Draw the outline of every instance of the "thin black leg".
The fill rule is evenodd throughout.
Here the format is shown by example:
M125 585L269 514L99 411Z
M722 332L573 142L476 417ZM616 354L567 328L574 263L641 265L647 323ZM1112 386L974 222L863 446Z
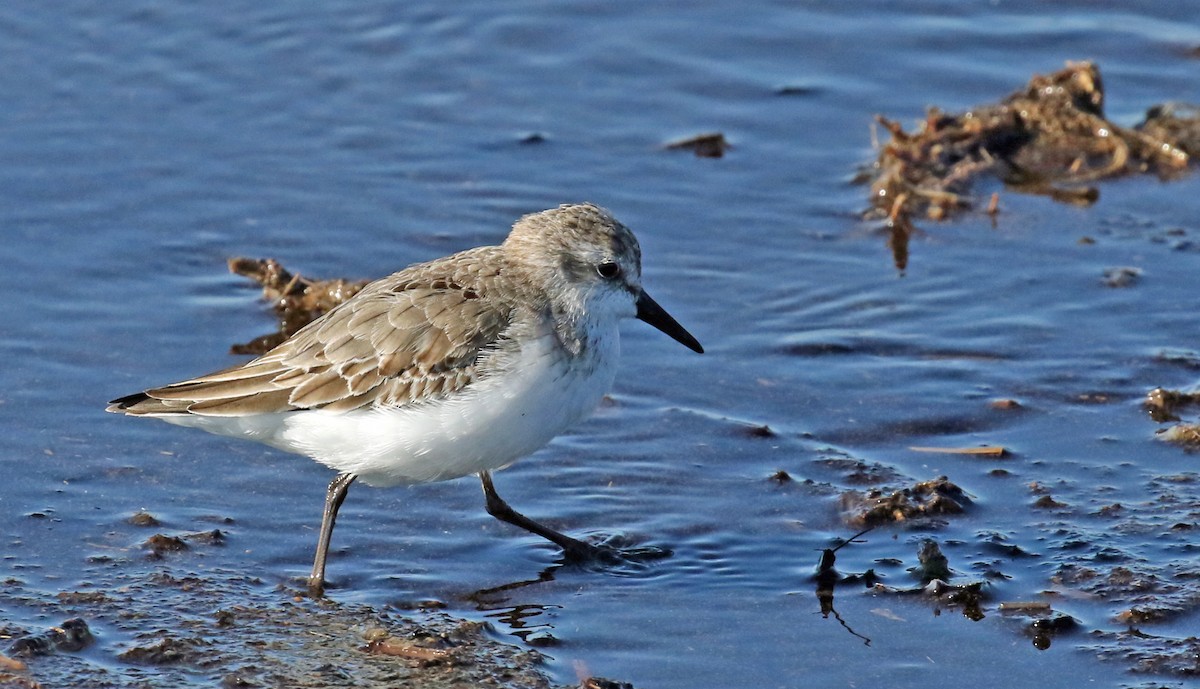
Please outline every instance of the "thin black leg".
M326 559L337 514L346 496L349 486L356 479L356 475L345 473L335 477L328 486L321 527L312 571L308 581L308 588L314 593L319 594L323 593L325 580Z
M570 560L609 559L615 554L607 549L598 547L578 540L542 525L512 509L496 492L489 471L483 471L479 474L486 500L486 509L489 514L500 520L526 530L547 539L562 548L565 556Z

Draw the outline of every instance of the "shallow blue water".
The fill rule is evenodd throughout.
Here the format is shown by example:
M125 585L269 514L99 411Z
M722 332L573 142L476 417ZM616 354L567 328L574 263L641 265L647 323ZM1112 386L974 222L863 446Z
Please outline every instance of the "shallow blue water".
M1200 8L1188 3L919 2L703 3L259 3L228 1L187 6L152 2L27 4L0 8L0 238L0 356L1 531L10 548L0 567L47 591L72 589L88 577L80 559L111 547L113 525L143 507L177 530L205 529L213 516L232 518L230 545L195 566L245 570L271 583L306 573L328 472L307 460L176 428L103 414L108 398L229 365L228 346L266 331L272 320L253 289L224 270L229 255L270 256L310 276L378 277L413 262L501 239L516 216L572 200L603 203L640 235L648 290L706 345L700 358L636 321L624 327L624 358L611 404L548 448L497 476L498 490L517 508L579 534L621 534L674 549L673 558L618 572L566 568L525 587L556 561L552 549L487 517L474 480L382 492L355 486L340 517L331 569L336 599L383 604L436 598L458 614L492 620L504 638L541 640L557 679L570 681L581 666L644 687L918 685L934 673L974 686L1106 687L1136 681L1120 663L1098 662L1082 634L1037 651L1018 627L993 613L978 623L920 601L838 589L838 613L869 645L820 613L810 578L820 550L852 532L836 509L842 478L825 460L844 456L882 464L913 481L946 474L975 497L973 510L938 530L881 530L838 554L844 572L876 568L891 584L906 585L920 537L940 539L954 568L968 577L996 559L1010 579L991 583L996 600L1027 600L1052 587L1056 529L1105 534L1105 525L1030 510L1032 481L1078 507L1147 502L1150 476L1195 471L1195 457L1158 441L1138 402L1149 387L1191 385L1197 373L1158 354L1197 350L1198 181L1121 180L1103 185L1100 204L1083 210L1004 193L997 224L978 216L924 229L901 276L874 227L857 219L867 192L849 183L857 166L871 160L870 123L875 112L911 124L933 103L949 111L996 99L1071 58L1100 63L1112 119L1132 125L1153 102L1200 99L1200 64L1186 52L1200 43ZM661 149L663 142L712 129L724 132L734 148L719 161ZM1137 559L1169 558L1187 543L1157 534L1108 534ZM1054 599L1088 629L1116 629L1117 602ZM918 453L911 446L1001 444L1016 453L1004 461ZM1041 557L1012 561L981 551L979 533L997 531ZM1103 286L1104 269L1140 267L1144 277L1127 290ZM1184 634L1200 621L1194 611L1159 628ZM1019 399L1022 413L991 410L995 398ZM781 468L802 482L780 486L767 479ZM745 428L763 423L778 435L755 438Z

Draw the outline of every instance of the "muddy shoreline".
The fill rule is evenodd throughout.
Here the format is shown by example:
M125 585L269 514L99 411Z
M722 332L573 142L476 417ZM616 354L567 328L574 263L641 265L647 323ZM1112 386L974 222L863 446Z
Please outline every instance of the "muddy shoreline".
M0 630L6 662L0 668L0 687L170 687L203 684L225 687L398 687L494 687L510 689L549 689L554 686L539 652L501 642L489 624L461 619L436 611L411 611L309 598L300 586L275 585L235 572L186 570L167 560L151 567L127 566L115 561L96 569L91 585L54 594L36 590L11 577L0 591L0 608L24 612L23 620L6 622ZM595 686L606 686L597 678L583 678Z

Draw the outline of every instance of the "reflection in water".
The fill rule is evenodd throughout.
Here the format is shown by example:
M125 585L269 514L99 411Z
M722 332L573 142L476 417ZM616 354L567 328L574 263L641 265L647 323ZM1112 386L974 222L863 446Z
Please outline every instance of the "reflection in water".
M868 587L873 585L876 578L872 569L861 575L850 575L844 578L835 570L836 552L875 528L870 526L845 540L834 548L823 549L815 579L817 584L816 595L819 602L822 617L827 619L831 615L852 635L862 639L865 645L870 646L871 639L856 632L840 615L834 607L834 589L840 582L862 582Z
M502 608L493 613L489 613L487 617L496 619L512 630L512 634L531 646L545 646L557 644L558 640L550 632L553 628L552 624L538 619L548 610L561 609L560 605L523 604L506 608ZM545 632L535 636L539 632Z
M520 580L479 590L464 597L477 611L482 612L489 618L497 620L507 627L512 635L532 646L547 646L557 644L558 640L548 632L534 636L536 631L553 629L553 624L541 619L539 624L531 624L531 620L541 617L546 611L562 609L562 605L531 603L512 604L509 593L524 588L554 581L556 572L566 566L576 570L600 571L617 576L628 576L645 570L653 562L670 556L674 551L665 547L638 544L635 539L623 534L612 534L599 538L592 538L588 542L597 544L611 554L611 558L579 562L565 556L554 564L542 570L535 578Z
M510 629L512 634L531 646L543 646L556 644L557 640L549 631L553 629L553 625L541 618L547 610L561 609L561 605L545 605L533 603L509 605L508 593L526 587L554 580L554 573L563 564L555 564L541 571L535 579L521 580L498 586L479 590L465 597L474 604L476 610L485 613L486 617L497 620ZM533 636L538 631L545 631L543 635Z

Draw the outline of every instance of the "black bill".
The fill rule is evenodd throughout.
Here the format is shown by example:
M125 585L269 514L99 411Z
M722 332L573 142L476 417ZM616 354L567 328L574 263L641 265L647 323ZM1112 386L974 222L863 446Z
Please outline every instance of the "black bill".
M703 353L703 348L695 338L644 291L642 291L636 303L637 309L637 318L651 325L697 353Z

